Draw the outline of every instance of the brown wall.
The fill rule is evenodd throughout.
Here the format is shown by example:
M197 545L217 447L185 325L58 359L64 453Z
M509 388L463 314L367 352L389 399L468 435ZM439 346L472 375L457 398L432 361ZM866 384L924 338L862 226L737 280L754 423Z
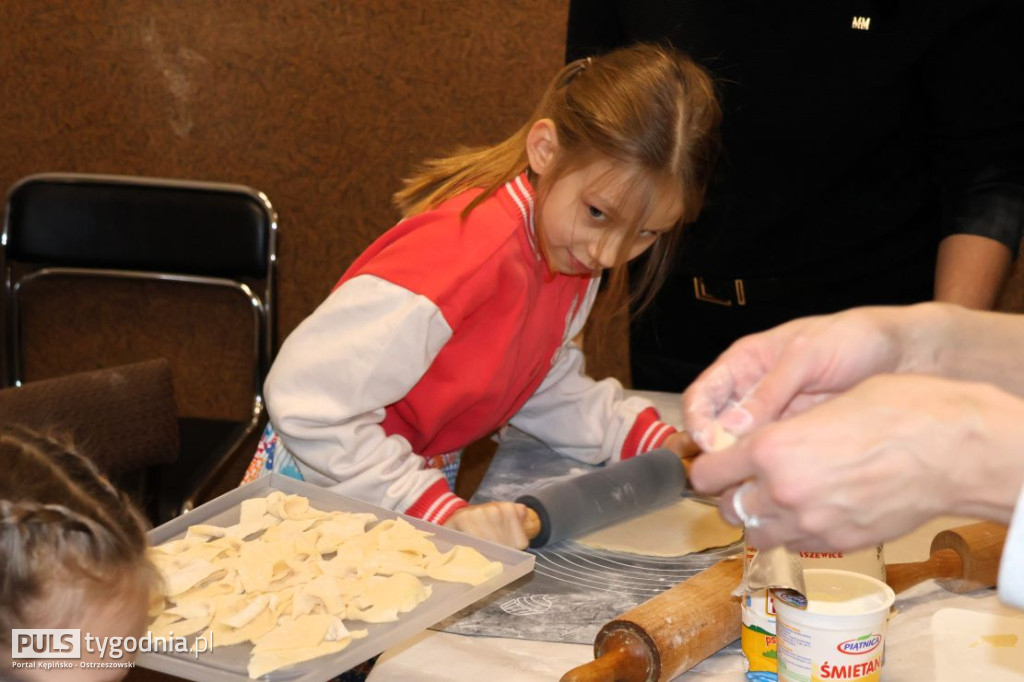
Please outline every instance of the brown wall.
M5 187L25 175L49 170L144 175L244 183L267 193L280 215L279 338L284 338L322 299L350 261L397 218L389 198L413 163L461 143L482 144L510 133L530 112L540 90L563 59L565 0L288 0L194 0L181 2L144 0L3 0L0 9L0 186ZM245 364L221 349L232 343L245 343L246 317L232 316L223 301L212 318L204 318L197 301L184 305L156 290L85 289L56 290L57 304L39 303L26 322L33 337L28 378L184 351L187 368L177 373L179 399L189 413L230 412L228 396L244 397ZM98 295L124 305L112 314L82 303ZM127 340L146 324L152 325L141 344ZM205 398L193 389L205 383Z
M281 216L277 337L282 340L322 299L350 261L397 218L389 197L413 163L460 143L483 144L511 132L530 111L540 90L563 59L566 0L185 0L1 0L0 17L0 189L28 174L49 171L133 174L244 183L266 192ZM178 399L184 414L242 417L247 407L249 318L230 298L190 297L186 302L156 286L52 286L27 311L28 379L161 356L174 357ZM588 336L591 373L627 377L621 319L606 337ZM1024 309L1024 268L1020 265L1003 298L1003 308Z

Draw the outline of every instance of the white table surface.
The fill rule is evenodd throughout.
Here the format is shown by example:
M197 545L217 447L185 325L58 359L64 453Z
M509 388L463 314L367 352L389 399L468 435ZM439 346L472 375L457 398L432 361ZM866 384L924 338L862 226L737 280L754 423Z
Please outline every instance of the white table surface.
M948 593L932 580L899 594L889 622L883 678L886 682L960 682L970 679L986 682L1024 682L1024 635L1018 638L1013 648L998 648L987 645L979 636L1013 631L1024 633L1024 614L1000 604L993 588L960 595ZM569 670L593 659L592 646L489 637L471 637L427 630L401 645L385 652L374 667L367 682L551 682ZM932 539L939 530L969 523L970 519L948 517L934 520L895 542L885 544L887 564L927 560ZM685 682L744 682L744 658L737 652L728 649L713 656L675 679ZM679 423L678 395L633 391L653 400L666 421ZM998 632L977 631L986 618ZM950 622L962 622L963 632L949 633Z

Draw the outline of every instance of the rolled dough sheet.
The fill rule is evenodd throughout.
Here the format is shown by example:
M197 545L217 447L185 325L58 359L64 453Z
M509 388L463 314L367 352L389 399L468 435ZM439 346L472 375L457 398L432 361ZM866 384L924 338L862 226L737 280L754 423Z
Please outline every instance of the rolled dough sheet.
M721 519L717 507L685 498L679 501L617 524L611 525L577 538L577 542L592 548L661 557L674 557L732 544L742 537L742 528L730 526Z

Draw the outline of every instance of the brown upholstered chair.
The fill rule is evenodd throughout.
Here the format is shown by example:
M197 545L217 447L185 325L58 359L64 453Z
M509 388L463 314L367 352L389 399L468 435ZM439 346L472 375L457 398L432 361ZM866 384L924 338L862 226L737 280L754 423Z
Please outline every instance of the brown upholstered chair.
M151 361L25 383L19 387L0 389L0 421L6 424L18 424L40 432L68 438L80 452L88 456L121 487L137 498L153 521L156 514L158 473L165 468L172 469L179 450L177 416L170 369L165 359Z

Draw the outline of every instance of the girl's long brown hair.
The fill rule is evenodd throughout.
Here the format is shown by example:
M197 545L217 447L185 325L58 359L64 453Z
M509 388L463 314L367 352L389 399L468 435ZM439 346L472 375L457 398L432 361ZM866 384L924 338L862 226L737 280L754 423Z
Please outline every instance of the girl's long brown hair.
M657 191L675 188L684 202L680 225L694 221L699 213L718 151L718 128L721 115L710 76L687 56L668 47L642 44L567 64L551 81L529 120L510 137L490 147L462 148L449 156L426 161L393 198L406 217L432 208L472 187L485 190L465 209L464 215L502 186L528 168L526 141L531 127L541 119L551 119L557 131L559 153L554 172L544 176L536 190L538 203L557 177L599 155L639 171L635 234ZM666 276L679 235L676 229L658 240L646 260L633 295L637 311L649 303ZM611 280L613 289L625 289L625 262L632 239L625 239Z

